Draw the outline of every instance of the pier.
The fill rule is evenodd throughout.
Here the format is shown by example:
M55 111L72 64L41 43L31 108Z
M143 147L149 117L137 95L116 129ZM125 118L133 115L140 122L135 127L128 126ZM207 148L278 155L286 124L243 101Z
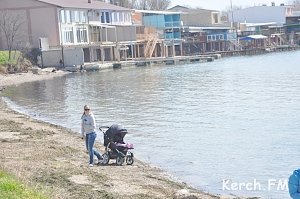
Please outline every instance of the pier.
M296 46L292 46L284 45L283 46L279 46L271 48L263 48L249 49L229 51L223 51L211 52L203 54L198 55L186 56L164 57L141 58L133 59L129 59L125 61L113 62L108 62L102 63L98 62L88 63L83 66L86 71L96 71L104 69L120 69L123 67L135 66L138 67L144 67L157 65L158 66L171 65L175 65L190 64L199 63L212 62L223 57L240 56L248 56L264 54L276 52L291 51L300 49ZM79 69L79 67L76 68ZM74 72L76 71L71 71Z

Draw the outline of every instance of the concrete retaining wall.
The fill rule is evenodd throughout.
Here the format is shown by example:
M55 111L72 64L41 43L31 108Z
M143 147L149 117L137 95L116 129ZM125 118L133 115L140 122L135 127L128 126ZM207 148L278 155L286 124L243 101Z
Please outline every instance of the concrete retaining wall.
M83 65L84 63L84 56L82 48L75 48L73 49L64 49L63 51L64 59L62 59L62 50L57 50L43 51L42 53L42 57L43 67L60 67L60 63L59 63L61 59L64 60L64 66Z

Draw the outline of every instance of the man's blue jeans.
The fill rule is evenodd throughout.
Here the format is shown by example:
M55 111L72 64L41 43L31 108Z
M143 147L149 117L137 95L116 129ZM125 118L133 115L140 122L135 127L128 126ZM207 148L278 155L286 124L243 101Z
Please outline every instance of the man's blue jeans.
M99 152L95 149L94 148L95 138L96 140L97 134L95 132L91 132L93 133L86 134L86 147L89 152L89 158L90 156L89 163L89 164L93 164L94 153L97 157L99 161L102 158Z

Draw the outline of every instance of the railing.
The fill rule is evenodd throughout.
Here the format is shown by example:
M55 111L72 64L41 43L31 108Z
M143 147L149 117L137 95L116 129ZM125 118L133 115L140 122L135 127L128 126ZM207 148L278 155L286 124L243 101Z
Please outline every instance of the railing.
M245 37L251 35L255 35L259 34L267 36L268 35L270 35L270 30L260 30L258 31L244 31L239 33L238 36L241 37Z
M172 21L170 22L165 22L165 27L180 27L181 26L181 22L179 21Z

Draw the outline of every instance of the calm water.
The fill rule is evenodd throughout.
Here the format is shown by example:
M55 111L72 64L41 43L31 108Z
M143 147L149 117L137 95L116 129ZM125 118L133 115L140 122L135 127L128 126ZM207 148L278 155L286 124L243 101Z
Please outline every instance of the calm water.
M287 189L281 190L280 185L287 179L294 169L300 167L300 124L299 120L300 110L300 51L249 57L238 57L221 59L211 63L156 67L127 68L119 70L109 70L92 73L72 74L68 76L48 81L24 84L18 87L7 89L5 94L14 108L41 119L67 127L79 132L80 128L80 120L83 104L89 104L93 109L98 125L110 125L114 123L121 123L131 132L125 139L135 145L135 153L138 158L167 170L177 178L186 182L200 189L217 194L229 194L249 196L261 196L265 198L288 198ZM237 190L234 183L253 183ZM99 134L100 140L103 136Z

